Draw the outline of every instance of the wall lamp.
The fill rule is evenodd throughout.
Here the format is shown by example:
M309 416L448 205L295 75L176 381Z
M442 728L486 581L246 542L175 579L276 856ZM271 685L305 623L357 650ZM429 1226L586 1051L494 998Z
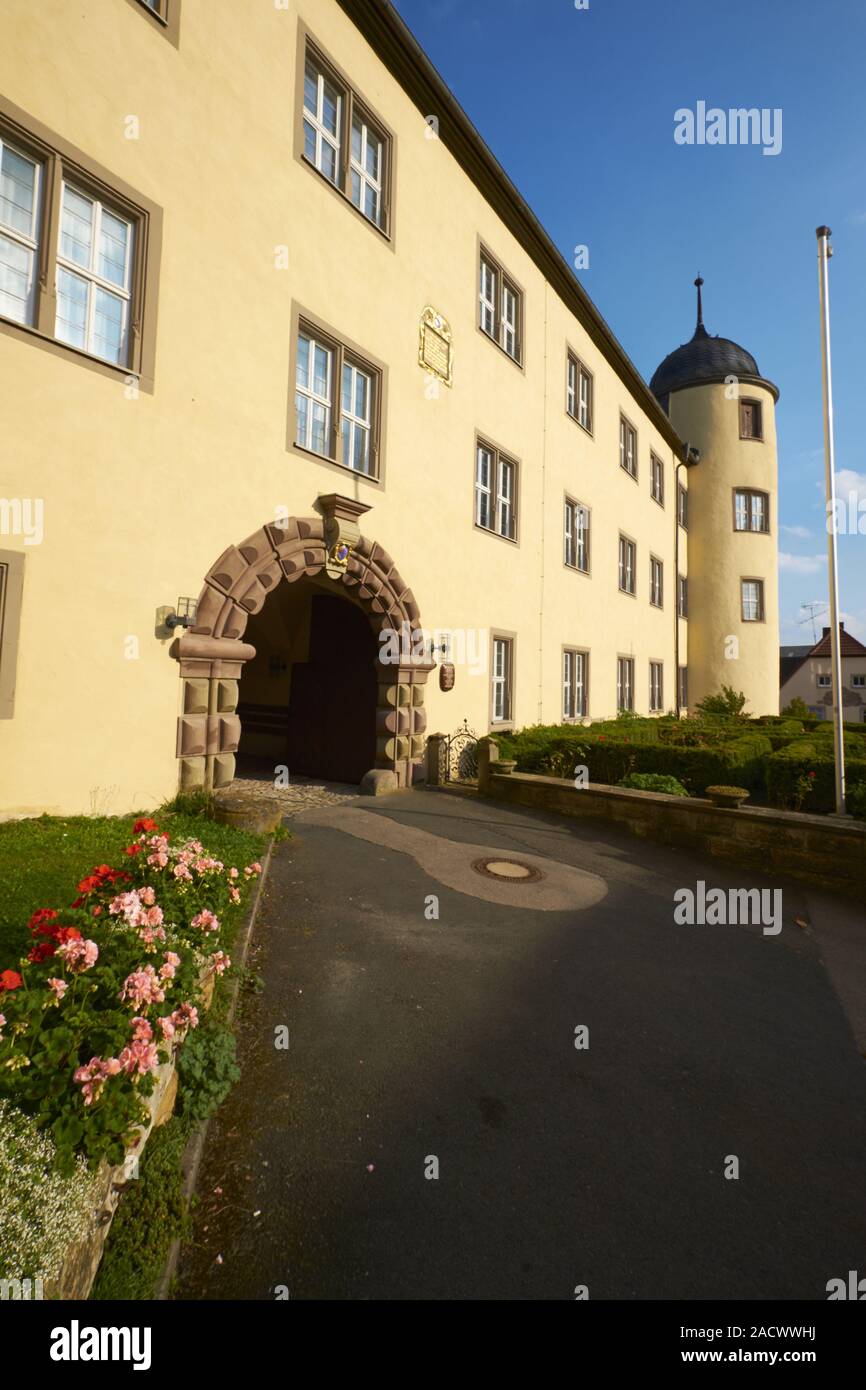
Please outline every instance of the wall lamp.
M193 625L196 620L197 600L189 597L179 597L175 611L169 613L165 618L165 626L172 631L178 627L187 629Z

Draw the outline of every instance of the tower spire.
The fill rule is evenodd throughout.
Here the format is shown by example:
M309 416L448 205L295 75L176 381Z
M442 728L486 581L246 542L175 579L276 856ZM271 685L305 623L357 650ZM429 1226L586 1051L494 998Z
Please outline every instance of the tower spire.
M702 287L704 283L703 278L699 274L694 283L697 289L697 319L695 333L695 337L706 333L703 321L702 304Z

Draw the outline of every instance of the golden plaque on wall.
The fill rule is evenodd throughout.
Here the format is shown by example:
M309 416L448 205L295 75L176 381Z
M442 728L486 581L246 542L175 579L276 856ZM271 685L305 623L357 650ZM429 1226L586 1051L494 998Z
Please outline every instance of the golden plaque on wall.
M452 373L453 353L451 328L447 320L432 307L428 305L422 314L420 328L419 364L447 385L452 386Z

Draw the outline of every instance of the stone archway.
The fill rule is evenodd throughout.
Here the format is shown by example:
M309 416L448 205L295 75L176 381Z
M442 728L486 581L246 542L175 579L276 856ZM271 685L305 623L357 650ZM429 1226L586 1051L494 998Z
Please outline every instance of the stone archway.
M424 759L426 714L423 706L426 680L434 663L411 658L421 648L419 607L389 554L379 544L361 535L357 520L370 508L352 499L335 494L317 498L323 516L290 518L266 525L238 545L229 547L208 572L198 602L195 624L170 646L170 654L178 661L183 687L176 746L181 790L225 788L233 779L241 728L238 712L238 685L245 663L255 657L255 648L242 640L250 615L260 612L269 594L283 580L292 584L305 576L327 575L338 586L346 586L364 607L376 637L384 628L402 635L400 663L383 664L377 659L376 767L394 771L399 786L411 785Z

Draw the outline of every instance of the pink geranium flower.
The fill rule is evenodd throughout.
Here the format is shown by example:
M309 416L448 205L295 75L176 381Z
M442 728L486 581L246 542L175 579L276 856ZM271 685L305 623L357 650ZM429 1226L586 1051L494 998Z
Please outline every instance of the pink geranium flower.
M131 1044L122 1050L119 1060L120 1066L128 1075L144 1075L157 1069L159 1062L158 1051L156 1045L150 1042L140 1038L134 1040Z
M211 955L211 965L216 974L221 976L231 965L231 961L229 956L225 952L220 950Z
M122 1068L120 1060L115 1058L104 1060L94 1056L89 1063L76 1069L73 1076L74 1082L81 1085L85 1105L89 1106L98 1099L106 1080L109 1076L118 1074Z
M60 945L55 953L62 958L67 967L72 973L79 974L93 967L99 955L99 949L96 943L91 940L73 939Z
M146 1007L152 1003L163 1001L165 997L164 992L160 986L160 981L154 969L150 964L141 969L134 971L127 977L120 995L121 1001L131 1001L136 1008Z
M68 982L62 979L56 978L49 978L46 982L55 995L55 1003L59 1005L68 988Z
M216 915L208 909L204 909L191 919L191 926L200 929L206 933L215 932L219 931L219 921Z

